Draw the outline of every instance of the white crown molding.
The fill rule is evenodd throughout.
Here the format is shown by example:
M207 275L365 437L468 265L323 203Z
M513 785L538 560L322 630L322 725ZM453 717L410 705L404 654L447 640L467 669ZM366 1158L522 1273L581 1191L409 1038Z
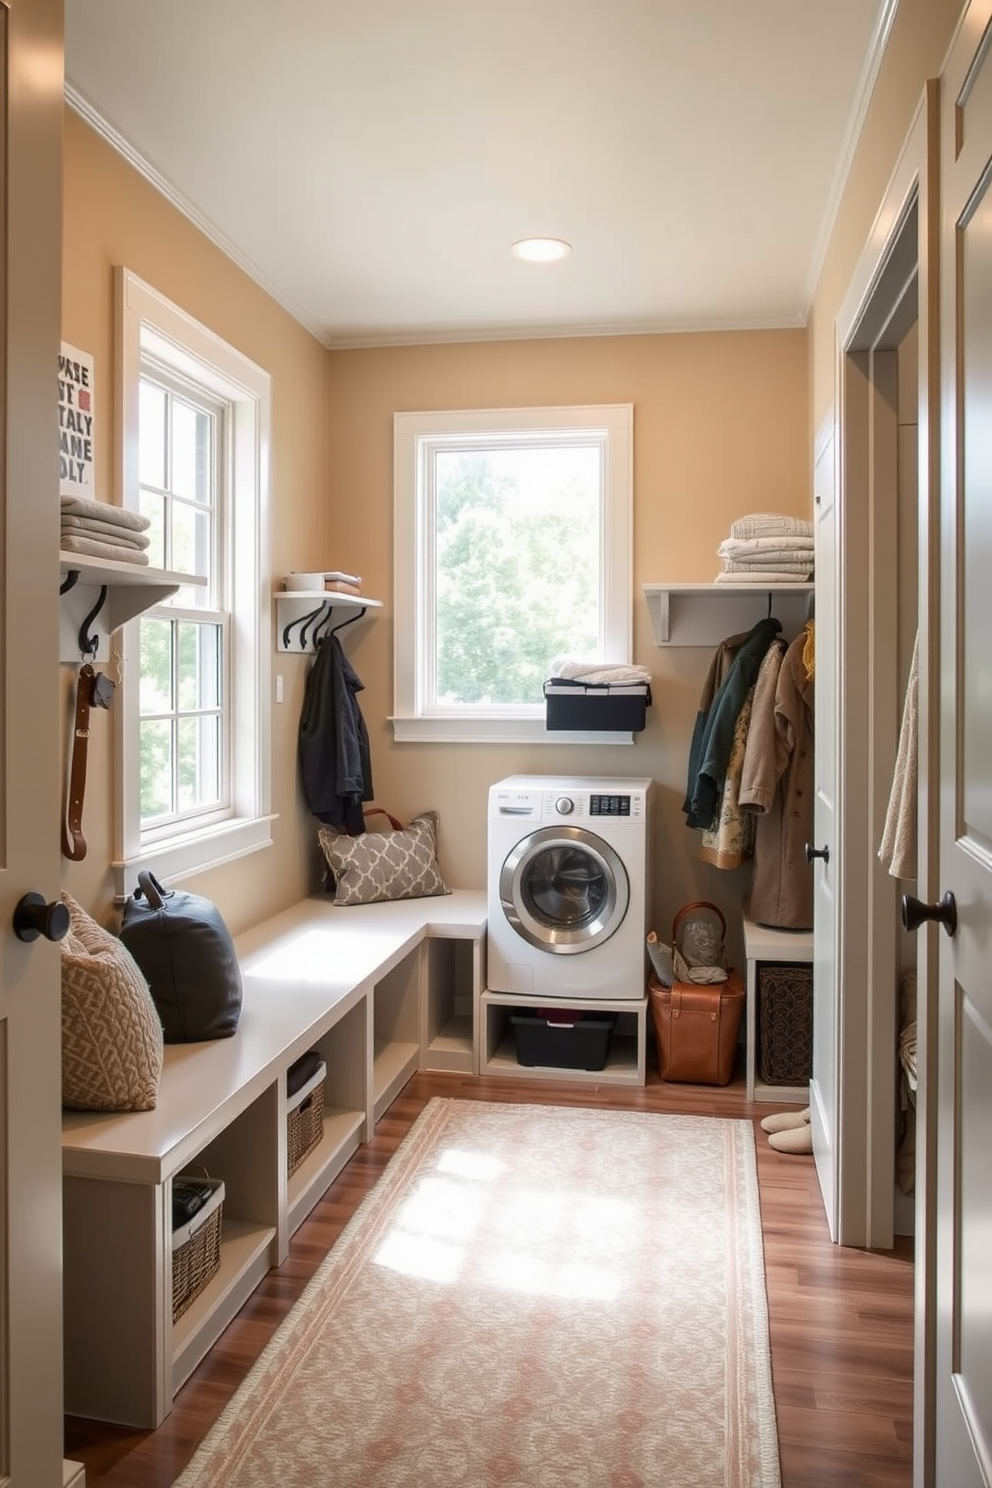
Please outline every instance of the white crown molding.
M728 332L803 329L807 321L800 315L796 316L715 320L695 320L608 324L557 324L498 327L484 326L451 328L444 330L412 330L408 332L362 333L346 336L334 336L326 343L331 350L378 349L406 346L532 340Z
M271 298L322 344L328 346L326 335L303 314L300 309L288 301L256 265L153 166L66 80L64 87L65 102L140 175Z
M830 240L832 236L875 85L898 8L899 0L883 0L876 22L871 44L863 66L840 157L808 272L804 295L803 324L807 322L824 265Z

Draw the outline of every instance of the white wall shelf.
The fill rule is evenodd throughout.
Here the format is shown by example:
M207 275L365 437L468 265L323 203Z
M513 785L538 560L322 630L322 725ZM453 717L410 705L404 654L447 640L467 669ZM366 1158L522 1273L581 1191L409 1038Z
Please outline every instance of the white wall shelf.
M88 555L59 552L60 587L71 584L60 596L60 658L61 662L108 661L110 654L110 636L122 625L175 594L181 586L205 586L206 578L141 565L96 558ZM96 650L83 651L80 644L80 627L97 604L104 587L106 591L105 599L89 625L88 633L97 643Z
M382 601L375 599L333 591L313 590L277 591L274 596L276 611L276 646L278 651L300 653L314 651L313 634L314 628L326 635L329 630L359 619L368 611L382 609ZM309 616L310 623L303 626Z
M753 584L643 584L643 588L657 644L661 646L716 646L729 635L746 631L770 613L782 622L783 633L788 640L796 636L812 613L813 582L798 582L763 587Z

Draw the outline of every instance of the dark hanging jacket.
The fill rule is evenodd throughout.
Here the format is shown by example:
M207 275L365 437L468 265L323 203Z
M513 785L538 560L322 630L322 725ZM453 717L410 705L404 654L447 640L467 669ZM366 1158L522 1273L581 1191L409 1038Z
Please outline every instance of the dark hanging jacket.
M356 698L364 686L348 660L337 637L332 633L319 641L316 655L307 679L299 727L298 754L301 778L307 806L317 819L355 835L365 829L362 803L373 799L373 792L368 732Z
M691 747L686 797L683 806L689 826L708 829L712 826L717 810L732 746L737 719L749 691L755 682L763 659L772 642L782 629L781 622L772 616L757 623L737 650L725 679L716 694L704 720L698 720Z

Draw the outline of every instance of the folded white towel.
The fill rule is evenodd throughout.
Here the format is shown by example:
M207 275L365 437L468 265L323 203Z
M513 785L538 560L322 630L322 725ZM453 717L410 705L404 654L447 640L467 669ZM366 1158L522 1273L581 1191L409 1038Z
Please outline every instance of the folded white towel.
M750 539L768 536L779 536L788 535L813 537L812 525L809 521L788 515L771 513L754 513L732 522L730 537L734 539Z
M60 499L61 512L75 517L88 518L112 523L116 526L135 531L146 531L151 524L148 516L86 497L64 495Z
M744 539L725 539L719 545L717 550L718 556L735 558L754 557L762 555L797 554L811 553L814 549L814 541L813 537L779 535L764 538Z
M61 532L63 536L68 535L107 539L126 546L145 550L150 544L150 538L144 533L116 526L112 523L81 517L63 516L61 520Z
M94 537L90 538L70 534L60 538L61 551L132 564L148 565L149 561L147 553L135 548Z
M725 570L716 575L715 582L719 584L733 584L766 587L778 584L794 584L804 582L804 574L800 572L765 571L749 570L745 572L729 572Z
M593 683L621 683L650 682L651 674L647 669L639 665L575 660L559 660L552 663L551 676Z

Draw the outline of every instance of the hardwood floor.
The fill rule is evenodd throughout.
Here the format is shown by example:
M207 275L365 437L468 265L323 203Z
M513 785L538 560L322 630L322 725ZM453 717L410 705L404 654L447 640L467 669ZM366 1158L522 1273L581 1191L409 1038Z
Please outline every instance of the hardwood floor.
M172 1413L155 1433L66 1418L65 1455L85 1464L87 1488L170 1488L267 1341L377 1179L426 1102L435 1095L469 1099L598 1106L754 1118L755 1124L774 1382L783 1488L910 1488L912 1481L913 1269L911 1240L900 1240L894 1252L872 1253L836 1247L830 1243L811 1157L790 1156L773 1151L756 1123L774 1107L746 1103L742 1079L723 1089L662 1084L655 1073L643 1090L572 1082L421 1074L414 1077L379 1123L373 1141L357 1153L294 1236L287 1261L266 1278L177 1396Z

